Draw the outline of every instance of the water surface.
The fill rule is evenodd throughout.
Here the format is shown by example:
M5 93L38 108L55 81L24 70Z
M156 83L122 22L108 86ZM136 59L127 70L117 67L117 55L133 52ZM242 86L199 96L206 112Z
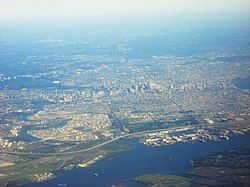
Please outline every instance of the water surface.
M76 169L66 172L55 178L41 183L27 185L24 187L54 187L60 184L66 184L71 187L77 187L81 186L86 187L107 187L113 184L124 184L128 186L137 187L143 186L143 184L132 182L131 178L148 173L178 173L185 172L191 168L190 160L202 155L237 147L246 146L250 146L250 134L245 135L231 136L229 140L225 140L218 142L214 142L208 141L204 143L200 142L188 143L177 143L172 145L159 147L151 147L140 144L136 139L128 141L135 146L134 150L127 152L121 153L111 158L102 160L87 168L83 169ZM99 176L94 176L96 172Z

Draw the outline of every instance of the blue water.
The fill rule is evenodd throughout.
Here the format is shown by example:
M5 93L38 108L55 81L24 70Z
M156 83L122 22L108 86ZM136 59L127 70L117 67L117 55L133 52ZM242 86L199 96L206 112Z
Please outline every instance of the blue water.
M250 90L250 76L248 76L244 78L239 77L232 80L234 81L232 81L235 86L243 90L247 89Z
M29 131L31 126L25 126L27 127L23 127L23 128L20 132L19 134L20 138L21 138L26 141L35 141L39 140L39 139L35 137L28 134L28 129Z
M213 153L214 152L241 146L250 146L250 134L246 135L232 136L229 141L225 140L218 142L210 142L210 141L203 143L199 142L191 143L179 143L167 146L157 147L149 147L141 144L136 140L130 140L128 141L134 145L135 149L132 151L121 153L113 157L98 162L88 168L82 169L76 169L66 172L56 178L40 183L27 185L24 187L53 187L63 183L71 187L107 187L113 184L123 184L134 187L138 187L143 186L143 184L132 182L130 179L136 176L148 173L179 173L187 171L191 166L190 160L205 154ZM98 178L93 174L98 173Z

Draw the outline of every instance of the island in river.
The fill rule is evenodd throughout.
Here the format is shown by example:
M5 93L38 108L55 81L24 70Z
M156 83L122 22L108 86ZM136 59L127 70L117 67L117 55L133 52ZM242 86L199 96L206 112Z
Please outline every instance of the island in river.
M154 187L167 186L204 186L250 186L250 147L242 147L240 148L234 148L220 152L215 153L202 156L193 160L192 169L184 173L178 175L170 174L147 174L143 175L133 178L134 181L144 183Z
M120 153L114 156L105 159L85 168L79 168L60 174L55 178L39 183L24 185L24 187L53 187L59 184L65 184L70 187L87 186L98 186L109 187L113 185L118 185L132 187L142 187L147 185L143 183L130 180L136 177L147 174L157 174L168 175L172 174L183 177L184 177L186 182L188 177L191 182L189 171L191 171L194 165L194 161L198 159L205 155L212 155L216 152L222 153L225 150L234 149L238 147L249 147L250 134L243 135L234 135L230 136L229 140L200 142L196 141L191 143L187 142L177 143L170 145L158 147L153 147L142 144L136 139L124 140L124 143L129 143L135 148L130 151ZM94 174L98 174L98 177Z
M128 186L144 185L130 180L135 177L146 174L174 174L178 176L189 171L191 167L189 161L203 155L236 147L249 146L249 139L232 137L238 134L248 134L250 130L250 92L244 87L240 88L231 81L240 76L239 82L249 83L243 79L250 75L250 52L249 48L250 38L250 27L248 19L235 18L226 20L217 19L205 20L203 16L196 16L188 18L185 14L183 18L173 19L165 18L158 20L145 19L145 23L136 22L132 24L124 22L105 24L101 21L100 26L80 21L76 23L64 20L62 25L57 23L42 27L15 25L1 26L0 70L0 186L28 185L39 186L56 186L61 183L70 186L109 186L121 183ZM131 150L130 140L135 148ZM135 141L130 139L139 138Z

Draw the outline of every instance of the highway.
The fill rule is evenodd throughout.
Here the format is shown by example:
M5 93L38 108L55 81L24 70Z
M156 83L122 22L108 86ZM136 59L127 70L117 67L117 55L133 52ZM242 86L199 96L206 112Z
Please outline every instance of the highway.
M68 155L77 154L85 152L90 151L108 144L116 141L122 139L129 137L137 136L144 133L150 133L154 132L165 131L166 130L171 131L179 129L188 127L190 128L194 128L198 126L199 125L191 125L193 126L187 125L189 126L185 126L168 128L153 130L149 130L132 133L127 134L123 135L117 137L112 139L89 148L74 151L55 153L41 153L27 152L9 151L0 151L0 153L5 154L25 155L36 156L51 156Z

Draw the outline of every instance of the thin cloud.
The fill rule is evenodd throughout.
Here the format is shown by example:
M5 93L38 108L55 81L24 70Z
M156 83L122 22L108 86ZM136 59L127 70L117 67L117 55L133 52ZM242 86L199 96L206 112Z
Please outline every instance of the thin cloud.
M173 11L212 11L216 10L223 11L250 11L250 5L249 0L189 0L0 0L0 20L20 19L24 19L32 17L42 17L46 18L53 17L61 17L95 15L121 15L142 14L165 13Z

